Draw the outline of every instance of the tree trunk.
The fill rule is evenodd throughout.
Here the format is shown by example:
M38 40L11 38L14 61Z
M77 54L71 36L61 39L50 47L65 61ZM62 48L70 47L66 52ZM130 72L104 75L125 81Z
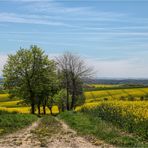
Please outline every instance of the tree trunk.
M74 109L75 103L75 93L73 91L72 96L72 100L71 105L71 109Z
M62 111L63 113L65 109L64 107L64 104L62 104L62 109L61 107Z
M53 115L52 108L53 107L47 106L50 111L51 115Z
M61 109L58 105L59 114L61 111Z
M40 116L40 104L38 104L38 113Z
M27 76L27 81L30 95L31 107L31 114L35 114L35 105L34 94L31 88L30 82ZM27 72L26 74L28 75Z
M75 80L73 78L73 86L72 90L73 88L72 92L72 96L71 109L74 109L75 105L75 101L76 97L75 99L75 93L76 89L74 88L76 88L75 84Z
M67 95L66 98L67 96L66 101L66 105L68 112L70 110L69 101L69 86L68 75L66 73L66 84L67 82L66 87L67 94L65 95Z
M31 107L31 114L35 114L35 106L34 102L32 102Z
M45 116L46 112L46 107L47 106L43 105L43 113Z
M70 110L69 103L69 89L67 87L67 97L66 95L67 99L66 101L66 105L68 112Z
M53 115L52 108L51 106L50 111L51 115Z

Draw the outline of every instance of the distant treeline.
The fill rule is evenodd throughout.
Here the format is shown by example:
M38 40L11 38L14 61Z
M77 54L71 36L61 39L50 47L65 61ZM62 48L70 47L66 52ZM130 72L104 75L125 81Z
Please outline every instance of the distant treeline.
M147 84L147 86L145 85L140 85L136 84L134 85L122 84L124 85L120 85L117 87L118 86L108 87L89 87L86 85L85 84L84 89L85 93L87 91L93 91L106 90L112 90L125 89L139 88L147 88L148 86Z
M120 84L135 85L143 85L148 86L148 79L97 79L93 78L95 79L86 79L84 80L86 84Z
M122 84L126 86L126 87L129 86L129 87L134 86L140 87L143 86L148 86L148 79L120 79L122 80L116 79L97 79L93 78L95 79L84 79L84 82L87 84ZM0 84L3 84L3 78L0 78Z

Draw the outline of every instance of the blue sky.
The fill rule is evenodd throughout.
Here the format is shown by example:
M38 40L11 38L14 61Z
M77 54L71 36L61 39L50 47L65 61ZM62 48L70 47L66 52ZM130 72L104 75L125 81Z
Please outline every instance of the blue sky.
M147 11L148 5L148 1L144 0L79 0L1 0L0 3L0 75L2 75L2 70L7 58L7 54L13 53L21 47L27 48L32 44L36 44L45 50L47 54L51 57L57 56L65 51L69 51L81 55L86 60L87 64L94 67L97 77L111 77L118 78L122 77L129 78L148 78L148 70L147 66L148 60L148 15Z

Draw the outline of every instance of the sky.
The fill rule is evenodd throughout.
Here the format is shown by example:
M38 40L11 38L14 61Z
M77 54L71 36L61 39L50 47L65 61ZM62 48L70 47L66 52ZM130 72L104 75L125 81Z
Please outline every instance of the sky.
M148 78L148 69L147 65L148 61L148 11L147 13L148 5L148 0L0 0L0 75L2 75L3 66L6 62L8 54L13 54L22 47L23 48L29 48L30 46L35 44L42 48L49 57L54 57L60 55L66 51L69 51L82 57L88 65L94 67L96 77L111 78Z

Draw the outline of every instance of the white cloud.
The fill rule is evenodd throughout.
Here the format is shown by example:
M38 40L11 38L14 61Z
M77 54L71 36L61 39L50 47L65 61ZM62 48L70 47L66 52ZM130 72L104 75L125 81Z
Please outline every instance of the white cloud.
M95 73L94 77L95 75L95 77L118 78L148 78L148 70L147 65L148 61L147 57L142 54L139 54L139 57L135 57L137 56L133 54L133 56L132 58L124 59L98 59L86 56L81 56L84 60L88 66L92 67ZM60 56L63 53L56 53L54 54L49 54L49 58L53 59L56 57ZM144 54L146 54L145 52Z
M38 15L24 15L12 13L0 13L0 22L3 22L16 23L32 24L40 24L44 25L59 26L68 26L66 27L71 26L62 22L56 21L50 21L49 19L45 18L41 15L42 16Z
M30 0L32 1L26 0L28 1L22 0L24 1L19 1L22 3L21 7L21 11L22 9L26 11L31 14L37 13L35 14L44 14L44 16L48 15L49 14L48 18L56 20L74 21L80 21L78 22L85 21L122 21L126 19L121 19L119 18L123 18L127 16L127 14L123 13L109 12L111 11L106 12L102 11L98 11L93 8L95 7L89 6L65 6L64 3L63 3L59 1L58 2L53 0L41 0L43 1L37 0Z
M87 61L88 65L93 66L95 71L96 71L96 76L99 77L105 77L122 78L148 78L148 71L147 64L148 60L144 59L136 58L131 59L115 60L107 60L88 58Z
M93 67L95 72L96 72L95 75L97 77L104 77L121 78L148 78L148 70L147 65L148 61L146 58L146 56L142 58L140 54L140 56L139 58L123 59L119 60L107 59L97 59L85 56L84 60L85 60L88 65L89 66ZM0 76L2 76L2 73L3 67L7 60L7 56L5 55L0 55ZM51 53L53 54L49 54L49 58L52 59L53 59L61 54L62 53Z

